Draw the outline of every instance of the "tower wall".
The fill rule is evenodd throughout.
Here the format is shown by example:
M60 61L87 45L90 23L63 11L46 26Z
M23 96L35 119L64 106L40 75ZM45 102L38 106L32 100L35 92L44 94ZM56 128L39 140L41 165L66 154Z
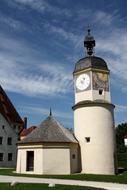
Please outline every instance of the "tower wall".
M83 105L78 107L74 106L74 125L75 135L77 139L79 142L81 149L81 157L82 173L103 174L114 174L115 172L115 166L114 161L115 151L114 130L114 118L113 113L114 107L112 104L100 103L87 104L89 103Z
M89 91L84 91L79 93L75 93L75 104L81 101L87 100L87 101L102 100L109 102L111 102L111 99L110 92L103 91L105 92L101 95L99 95L99 91L97 90L87 90Z

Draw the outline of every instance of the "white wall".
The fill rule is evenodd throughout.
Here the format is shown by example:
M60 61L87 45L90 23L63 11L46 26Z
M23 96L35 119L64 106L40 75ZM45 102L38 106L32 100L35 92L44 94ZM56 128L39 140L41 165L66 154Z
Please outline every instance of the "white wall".
M43 158L44 170L44 174L70 174L71 170L70 172L70 148L68 147L49 147L51 148L46 148L42 150L44 151Z
M41 145L18 145L18 150L17 165L16 172L18 173L22 173L41 174L69 174L72 172L77 172L78 168L78 158L77 154L78 150L78 146L77 144L63 143L45 143ZM27 151L34 151L34 171L26 171L26 164L27 157L26 159ZM70 159L72 158L72 154L76 154L76 158L74 160Z
M124 138L124 143L126 147L127 145L127 138Z
M17 163L16 172L18 173L22 173L37 174L43 174L43 152L42 145L38 145L32 146L31 145L21 146L19 144L18 148ZM34 170L32 171L26 171L27 163L27 151L34 151Z
M75 173L80 172L80 168L81 170L80 166L80 162L79 149L79 145L75 143L72 143L71 145L70 154L71 168L71 173ZM74 156L75 154L75 158Z
M15 167L16 165L16 161L17 149L16 144L18 140L18 127L17 125L15 130L14 127L7 122L5 118L4 118L2 114L0 114L0 137L3 137L3 141L2 146L0 143L0 153L4 153L4 157L3 161L0 161L0 167ZM12 161L8 161L8 153L12 153L13 155L13 159ZM12 145L8 145L7 142L8 137L11 137L12 139ZM4 128L2 127L4 124Z
M81 108L76 109L74 112L74 123L75 135L79 142L81 149L82 173L104 174L114 174L115 169L114 168L114 156L115 152L114 137L114 124L113 109L112 105L108 104L103 105L97 105L93 104L95 105L88 105ZM90 143L86 142L86 137L90 137Z

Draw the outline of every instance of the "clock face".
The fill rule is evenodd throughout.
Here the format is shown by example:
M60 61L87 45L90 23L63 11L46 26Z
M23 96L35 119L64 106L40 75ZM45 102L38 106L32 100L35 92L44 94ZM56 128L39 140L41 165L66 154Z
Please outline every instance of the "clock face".
M88 74L82 74L80 75L79 75L76 81L76 85L77 89L82 90L80 91L87 89L90 84L90 78Z

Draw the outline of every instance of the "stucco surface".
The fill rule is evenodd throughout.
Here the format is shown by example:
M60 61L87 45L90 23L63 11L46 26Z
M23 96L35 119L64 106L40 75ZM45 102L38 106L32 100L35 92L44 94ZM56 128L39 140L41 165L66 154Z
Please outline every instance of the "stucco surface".
M114 144L114 126L113 109L112 105L103 105L103 104L99 106L94 104L93 106L88 106L77 109L74 112L74 123L75 135L79 142L81 149L81 153L82 171L83 173L104 174L114 174L115 170L114 167L115 142ZM87 142L86 138L89 137L91 142Z
M18 173L22 173L41 174L68 174L72 173L77 172L79 171L78 162L78 154L77 156L78 150L78 146L77 144L63 143L57 144L59 143L44 143L42 144L35 144L31 146L31 144L29 145L19 145L18 148L17 166L16 171ZM27 166L27 151L34 151L34 167L33 171L28 171L26 170ZM75 157L73 160L73 155L75 155Z

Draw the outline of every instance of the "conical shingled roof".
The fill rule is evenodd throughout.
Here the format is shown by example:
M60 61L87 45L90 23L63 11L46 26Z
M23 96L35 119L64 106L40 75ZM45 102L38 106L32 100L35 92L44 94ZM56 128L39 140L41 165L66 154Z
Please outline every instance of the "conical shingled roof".
M19 142L20 143L32 143L55 142L66 142L70 143L70 142L74 143L78 143L78 142L70 131L62 126L53 116L48 116L36 129L29 134L26 138Z

